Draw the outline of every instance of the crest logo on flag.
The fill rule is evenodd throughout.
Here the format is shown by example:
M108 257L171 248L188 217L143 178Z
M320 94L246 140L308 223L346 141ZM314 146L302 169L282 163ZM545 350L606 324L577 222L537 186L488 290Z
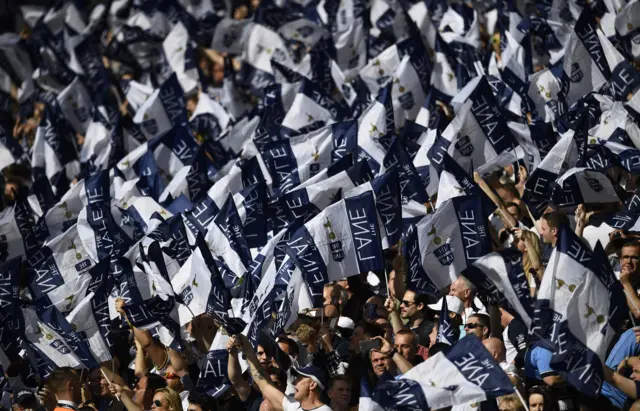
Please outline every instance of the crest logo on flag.
M296 29L297 33L304 38L305 38L311 35L314 31L313 27L306 25L304 26L302 26Z
M603 186L601 184L598 180L598 179L588 176L585 171L585 179L589 185L595 192L599 192L603 190Z
M286 61L286 53L282 50L278 48L277 48L273 50L272 57L271 57L274 61L278 63L282 63L285 59Z
M63 344L61 340L57 339L50 343L50 346L54 348L59 352L62 354L69 354L71 351L68 347Z
M342 90L342 92L346 100L350 100L351 94L351 88L345 84L342 84L341 88Z
M432 225L432 229L426 234L429 236L433 236L432 241L433 245L440 246L434 250L434 254L442 265L449 265L453 262L454 258L453 253L451 247L449 243L442 244L443 241L441 237L437 236L437 231L435 225Z
M571 82L576 83L580 82L581 81L583 77L583 73L578 63L573 63L571 69Z
M234 25L229 26L223 37L223 43L224 47L229 48L236 42L240 35L242 29L242 25L232 24Z
M630 40L635 44L640 45L640 33L636 35Z
M403 109L408 110L412 109L415 105L415 101L412 92L408 92L399 96L399 100L401 105Z
M73 101L75 102L72 102L72 106L74 113L79 121L83 123L87 121L89 116L87 108L83 106L78 106L77 102Z
M189 305L190 303L193 299L193 295L191 286L187 286L180 294L180 296L183 301L184 305Z
M341 23L342 26L346 26L347 24L347 10L343 8L343 9L340 10L339 15L339 16Z
M345 256L341 241L335 239L337 238L335 233L332 229L332 225L331 221L327 218L325 223L322 224L327 230L327 236L330 242L329 243L333 258L335 261L339 262L343 260Z
M156 134L158 131L158 126L156 121L154 118L150 118L143 121L142 125L148 132L152 134Z
M467 136L463 136L465 137L458 137L458 141L455 144L455 148L464 156L468 157L473 153L474 149L474 147L469 137Z

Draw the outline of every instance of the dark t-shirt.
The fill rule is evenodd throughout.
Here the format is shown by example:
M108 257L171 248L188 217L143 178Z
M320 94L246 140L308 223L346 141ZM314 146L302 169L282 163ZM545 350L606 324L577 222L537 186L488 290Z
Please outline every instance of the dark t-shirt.
M246 401L243 401L242 404L244 407L243 409L250 411L259 411L260 406L263 401L263 397L259 392L252 388L249 396Z
M430 343L430 335L433 329L434 325L432 321L427 320L423 320L418 327L412 328L412 330L417 334L418 338L418 344L423 345L421 346L429 347Z

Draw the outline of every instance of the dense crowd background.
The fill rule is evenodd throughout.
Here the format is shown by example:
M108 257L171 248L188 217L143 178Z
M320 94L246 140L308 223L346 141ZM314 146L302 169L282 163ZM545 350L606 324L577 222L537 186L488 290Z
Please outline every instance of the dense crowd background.
M2 407L16 411L43 409L158 411L273 410L380 410L368 401L375 389L447 351L460 339L477 338L508 377L517 392L444 408L519 411L640 409L640 306L640 229L635 229L638 168L633 162L640 140L638 111L638 1L547 2L516 5L507 1L471 3L371 1L244 2L115 0L111 2L60 1L55 4L0 2L3 34L0 44L0 154L2 177L0 324ZM526 282L525 292L534 302L546 276L557 274L546 269L560 236L569 229L592 251L599 240L616 280L613 287L625 291L624 320L606 348L602 388L595 398L580 391L552 361L553 350L541 343L511 306L479 291L478 284L462 275L435 293L417 289L402 240L389 245L381 256L385 267L322 283L322 295L274 334L271 330L284 305L272 304L254 342L233 328L229 320L208 312L195 314L164 340L157 328L141 326L122 295L110 291L109 357L94 368L61 366L50 362L25 335L41 331L10 325L34 299L35 254L56 244L71 229L89 200L80 186L105 170L114 205L124 211L140 197L153 199L154 207L126 232L143 251L136 277L149 270L164 275L172 261L177 261L174 225L164 225L163 210L189 218L201 204L184 173L178 183L178 170L194 166L176 154L167 161L160 144L147 148L158 164L148 176L141 166L127 168L131 153L154 140L161 117L171 117L165 101L162 113L145 104L168 79L174 70L183 92L178 97L195 147L202 147L206 191L228 174L231 167L260 153L267 143L309 133L337 122L369 116L373 105L384 100L392 106L376 125L391 117L385 134L371 138L388 150L396 136L412 159L434 141L426 137L431 129L440 133L460 119L459 109L472 93L464 87L478 74L490 77L495 112L526 129L506 161L494 161L500 153L495 146L484 150L490 166L470 177L483 163L464 167L471 190L458 180L448 186L426 181L421 170L421 209L407 225L429 217L452 188L481 197L494 212L486 217L491 251L510 250L518 256ZM289 58L267 60L269 76L251 44L264 42L245 33L221 42L213 39L237 28L221 28L223 16L272 28L307 18L325 31L314 41L280 30ZM429 59L431 73L420 72L412 93L427 100L408 102L395 94L386 100L377 92L398 81L383 76L384 68L411 64L384 51L415 35L424 49L404 54ZM575 53L573 29L578 19L591 19L612 49L601 46L591 57L597 65L563 73L562 55ZM576 165L588 167L608 182L611 192L587 197L582 187L558 184L562 192L576 195L576 202L560 204L551 189L555 179ZM613 60L629 72L623 94L605 81L579 95L566 95L566 76L597 76L603 47L614 77ZM310 115L293 96L304 77L332 101ZM358 138L344 170L362 160L378 176L381 160ZM167 47L177 53L161 59L163 41L179 23L188 26L185 47ZM67 111L59 94L79 78L91 103L82 100ZM260 271L253 289L227 283L231 296L249 305L263 276ZM90 54L98 59L98 75L70 50L88 38ZM541 163L553 172L542 197L529 183ZM273 176L264 202L276 201L285 180ZM161 269L144 237L162 244ZM568 132L579 160L558 148ZM125 249L99 256L91 265L125 255ZM136 194L118 195L122 180L137 188ZM225 180L231 196L249 187ZM261 216L273 237L278 233L266 210ZM540 103L529 90L555 90ZM595 138L622 145L604 152ZM384 409L420 409L398 403ZM616 218L631 222L620 229L612 223ZM606 167L596 167L599 154L608 161ZM193 240L188 255L204 246ZM473 66L494 68L474 75ZM98 139L97 124L103 124L106 134ZM125 218L113 218L117 227L126 226ZM267 241L251 249L254 258ZM324 115L319 124L313 121L317 111ZM359 122L360 130L377 126ZM130 38L117 37L130 28ZM522 36L514 41L515 25ZM250 321L259 315L253 306ZM16 271L10 263L20 257ZM59 305L50 294L50 306Z

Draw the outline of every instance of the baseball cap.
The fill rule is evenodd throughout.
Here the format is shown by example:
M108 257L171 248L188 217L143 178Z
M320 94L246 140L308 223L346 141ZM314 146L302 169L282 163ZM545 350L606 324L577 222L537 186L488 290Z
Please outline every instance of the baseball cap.
M447 307L450 312L454 312L460 315L464 312L464 303L459 298L455 296L450 296L448 295L443 298L446 298ZM438 302L427 306L434 311L440 311L442 307L442 298Z
M305 367L293 367L293 374L296 374L308 377L315 381L322 390L324 390L326 385L326 377L324 372L318 367L313 365L310 365Z
M13 394L12 401L12 405L25 405L37 403L36 395L31 391L26 389L22 389Z

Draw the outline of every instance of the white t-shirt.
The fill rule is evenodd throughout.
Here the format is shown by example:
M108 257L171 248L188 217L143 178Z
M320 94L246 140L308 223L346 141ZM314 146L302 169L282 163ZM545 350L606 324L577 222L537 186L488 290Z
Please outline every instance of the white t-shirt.
M291 399L285 395L283 398L282 407L284 411L333 411L328 405L324 404L318 407L311 409L307 410L303 409L300 403Z

